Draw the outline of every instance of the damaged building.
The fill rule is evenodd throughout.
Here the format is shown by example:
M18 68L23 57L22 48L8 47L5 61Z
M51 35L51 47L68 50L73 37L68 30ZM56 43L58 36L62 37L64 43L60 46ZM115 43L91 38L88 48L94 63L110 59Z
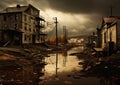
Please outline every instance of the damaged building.
M120 50L120 17L117 17L114 16L110 17L105 17L103 20L101 28L103 29L101 29L102 31L101 30L102 37L102 47L103 49L108 51L110 53L116 52L116 51Z
M40 12L38 9L33 6L29 4L28 6L22 6L18 5L15 7L9 7L4 10L0 13L0 44L1 46L12 45L30 44L35 44L38 43L36 44L43 43L45 41L46 35L46 34L42 32L42 28L44 28L44 25L45 21L43 17L41 17Z

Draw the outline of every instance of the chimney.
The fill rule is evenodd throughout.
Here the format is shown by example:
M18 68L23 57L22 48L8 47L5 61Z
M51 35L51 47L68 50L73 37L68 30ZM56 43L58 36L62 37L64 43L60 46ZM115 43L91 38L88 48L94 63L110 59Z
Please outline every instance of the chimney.
M20 5L18 3L16 7L19 8L20 8Z

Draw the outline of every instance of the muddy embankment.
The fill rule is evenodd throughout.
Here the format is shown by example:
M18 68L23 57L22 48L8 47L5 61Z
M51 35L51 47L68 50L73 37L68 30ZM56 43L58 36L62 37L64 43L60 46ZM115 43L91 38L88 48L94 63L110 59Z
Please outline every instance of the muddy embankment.
M81 59L85 61L77 63L80 65L82 65L83 69L81 70L79 74L81 75L79 76L88 77L94 77L105 78L113 80L116 85L119 84L120 84L120 80L119 82L120 78L120 53L114 54L110 56L104 56L96 57L92 55L92 51L89 49L85 49L84 51L79 53L74 54L72 55L77 55L78 59Z

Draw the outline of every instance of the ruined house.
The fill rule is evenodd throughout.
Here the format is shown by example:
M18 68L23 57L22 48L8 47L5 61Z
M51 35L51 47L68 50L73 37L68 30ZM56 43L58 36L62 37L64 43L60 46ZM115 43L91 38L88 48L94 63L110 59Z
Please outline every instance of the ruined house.
M120 48L120 17L116 17L112 16L113 17L107 17L103 18L102 24L101 27L101 36L102 38L101 47L110 54L119 50Z
M40 11L36 8L33 6L29 4L28 6L22 6L18 5L15 7L9 7L4 10L0 13L0 43L2 46L5 45L12 44L14 45L29 44L41 43L44 42L44 37L45 39L46 34L44 34L41 30L43 27L44 29L44 22L45 22L44 18L40 16Z

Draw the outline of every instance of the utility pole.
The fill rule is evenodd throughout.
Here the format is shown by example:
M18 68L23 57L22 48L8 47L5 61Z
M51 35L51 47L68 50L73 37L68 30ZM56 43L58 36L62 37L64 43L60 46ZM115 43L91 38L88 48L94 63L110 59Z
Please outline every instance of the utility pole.
M55 21L56 29L56 47L58 47L58 36L57 25L58 24L57 17L55 17Z
M53 23L55 23L56 31L56 77L58 77L58 71L57 73L58 67L58 37L57 24L58 24L57 17L54 18L55 22Z
M110 6L110 15L112 18L113 14L113 6Z

